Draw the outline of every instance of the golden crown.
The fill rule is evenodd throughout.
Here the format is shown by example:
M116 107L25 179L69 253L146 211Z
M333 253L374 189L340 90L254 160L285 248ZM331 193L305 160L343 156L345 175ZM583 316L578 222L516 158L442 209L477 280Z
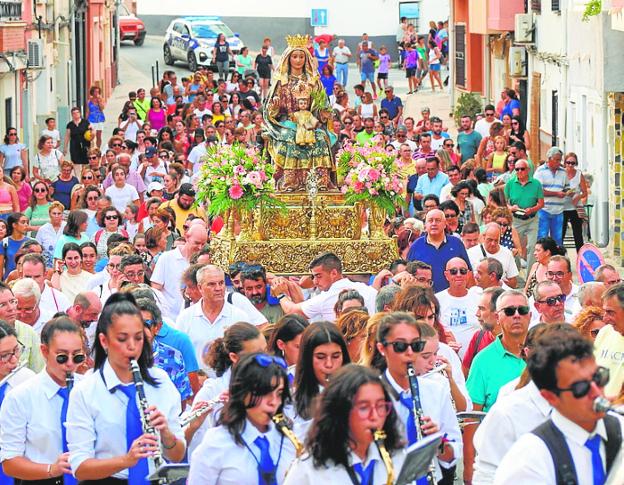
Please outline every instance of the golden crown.
M286 40L289 48L306 48L308 44L309 40L309 35L302 35L298 34L293 36L286 36Z

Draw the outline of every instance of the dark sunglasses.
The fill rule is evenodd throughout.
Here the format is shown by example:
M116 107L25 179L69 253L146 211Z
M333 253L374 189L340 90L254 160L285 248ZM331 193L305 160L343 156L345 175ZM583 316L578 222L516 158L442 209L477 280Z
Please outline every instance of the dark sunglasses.
M463 274L461 275L465 275L468 273L468 269L466 268L452 268L448 270L451 275L456 275L459 273Z
M537 300L537 303L544 303L549 306L554 306L559 303L565 303L566 299L566 295L565 294L561 294L553 297L549 297L543 300Z
M47 189L43 188L38 188L33 191L36 193L46 193L47 191Z
M423 352L426 342L423 340L415 340L409 343L401 341L387 342L388 341L381 343L386 347L390 344L396 353L402 353L406 352L408 348L411 348L413 352L418 353Z
M110 145L112 146L110 147L120 147L123 145L119 143L114 143Z
M451 147L451 148L455 146L454 144L447 144L443 146L447 147Z
M515 170L518 171L525 171L528 169L525 167L516 167Z
M565 165L574 166L578 165L577 164L577 162L573 161L565 161Z
M107 220L114 220L118 219L118 216L116 215L106 215L105 218Z
M604 367L598 367L590 380L582 380L572 383L569 388L559 388L555 387L552 391L558 395L563 392L571 392L576 399L582 398L588 394L591 388L591 382L595 383L598 387L602 388L608 383L610 375L609 369Z
M268 354L257 354L254 358L257 364L264 368L266 368L273 363L278 365L284 369L287 369L287 365L284 359L280 357L267 355Z
M516 314L516 311L519 315L524 316L528 314L530 310L528 306L523 305L519 306L513 306L505 307L499 311L503 311L506 316L510 317Z
M487 112L489 113L485 113L485 116L493 116L496 114L492 112Z
M66 354L58 354L56 357L56 362L59 364L63 364L67 363L70 359L70 356ZM76 354L72 356L71 357L74 364L80 364L85 361L86 357L84 354Z
M89 156L88 159L90 160L94 160L98 158L97 156Z

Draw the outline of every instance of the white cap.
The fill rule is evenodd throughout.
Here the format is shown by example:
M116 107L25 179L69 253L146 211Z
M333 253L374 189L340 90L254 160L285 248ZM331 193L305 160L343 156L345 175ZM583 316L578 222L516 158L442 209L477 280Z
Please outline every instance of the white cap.
M149 184L147 188L147 193L150 193L155 190L160 191L162 191L164 188L162 184L160 182L154 181Z

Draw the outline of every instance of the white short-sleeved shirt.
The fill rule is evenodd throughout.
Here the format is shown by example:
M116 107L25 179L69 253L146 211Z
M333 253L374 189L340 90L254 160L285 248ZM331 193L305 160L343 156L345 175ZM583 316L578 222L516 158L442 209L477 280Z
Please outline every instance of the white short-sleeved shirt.
M443 325L455 335L456 341L462 344L459 355L462 360L466 350L475 331L479 331L480 327L476 314L479 299L471 298L470 293L463 297L455 297L450 295L448 289L435 294L440 304L440 320Z
M375 312L375 302L377 291L373 288L363 283L351 281L345 277L332 284L328 290L320 293L301 303L301 309L306 316L311 322L323 320L335 321L336 317L334 307L340 292L344 289L352 289L358 291L364 299L365 305L371 314Z
M129 399L115 387L122 384L107 360L100 370L96 370L77 383L70 395L67 419L67 436L71 467L75 472L86 459L105 459L127 454L125 410ZM164 370L152 366L148 372L159 382L159 388L145 382L146 401L161 411L166 418L170 429L179 441L184 442L184 435L179 424L179 416L181 412L180 395ZM128 470L124 469L112 476L116 478L128 479ZM154 472L153 460L148 460L150 473Z
M58 312L66 312L71 305L68 299L62 292L51 287L46 282L44 285L44 289L41 294L41 298L39 304L42 318L49 320Z
M167 308L167 313L178 316L183 308L182 283L182 274L188 268L189 263L180 251L180 247L162 253L157 262L151 277L151 281L158 284L163 285L162 293L165 299L163 303Z
M256 484L258 480L258 464L260 457L260 452L254 441L258 436L265 436L269 442L269 450L273 463L277 465L276 476L276 481L279 485L283 484L287 472L295 457L294 445L277 430L271 421L267 433L262 433L247 420L242 433L241 438L247 446L237 444L227 428L223 426L216 427L206 436L191 456L190 462L191 466L187 485L229 485Z
M114 185L112 185L105 190L105 194L111 198L114 207L123 214L128 204L139 199L139 195L135 187L127 183L126 183L123 188L119 188Z
M215 339L223 336L225 330L231 325L240 321L248 322L249 318L246 313L233 305L225 301L221 311L213 322L209 321L203 311L202 306L203 298L196 303L180 313L176 322L176 328L180 331L186 333L190 338L195 350L198 362L207 370L207 365L203 364L205 360L204 358L211 344Z
M36 463L54 463L63 452L62 445L61 414L63 399L57 393L60 388L45 369L36 375L29 371L27 380L6 394L0 413L0 461L18 457L25 457Z
M192 164L193 168L193 172L194 174L198 172L200 168L200 159L207 153L207 149L204 141L196 146L192 149L188 156L188 161Z
M468 256L470 260L471 266L474 270L476 268L481 260L487 257L491 257L499 261L503 267L503 278L514 278L518 276L519 272L512 252L507 247L500 246L498 253L489 253L483 245L477 243L477 245L467 250Z

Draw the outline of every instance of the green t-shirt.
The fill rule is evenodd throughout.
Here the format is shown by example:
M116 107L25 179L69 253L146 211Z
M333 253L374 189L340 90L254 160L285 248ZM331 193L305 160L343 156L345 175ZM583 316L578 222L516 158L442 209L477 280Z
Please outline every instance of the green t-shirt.
M504 191L506 199L510 205L516 205L523 209L535 206L538 200L544 198L543 188L541 182L533 178L529 178L526 184L522 185L516 178L511 178L505 185Z
M470 397L474 404L483 405L483 411L487 412L496 401L500 388L521 375L526 365L524 360L507 351L503 346L499 336L489 345L479 352L472 363L466 384Z
M37 226L39 227L49 222L50 222L49 211L48 213L51 203L47 203L43 205L35 205L34 209L30 207L27 208L24 214L29 220L31 226Z
M476 154L482 139L482 136L477 132L473 130L469 135L463 132L459 132L457 139L457 143L461 153L461 162L464 163L469 159L474 158L475 154Z
M56 259L62 259L62 252L63 248L66 243L73 242L79 245L90 241L89 237L84 233L82 233L81 238L77 239L74 237L63 234L60 237L55 248L53 257Z
M356 143L362 146L366 146L371 144L371 139L377 134L373 131L370 135L364 130L362 131L356 135Z

